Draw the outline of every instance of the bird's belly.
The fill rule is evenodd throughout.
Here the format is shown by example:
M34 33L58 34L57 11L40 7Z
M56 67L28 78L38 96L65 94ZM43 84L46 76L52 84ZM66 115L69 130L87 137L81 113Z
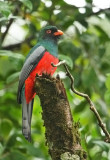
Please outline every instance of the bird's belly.
M25 93L27 105L34 97L35 95L34 87L34 83L36 74L41 75L43 74L41 73L45 73L48 74L53 75L57 68L58 67L54 67L50 64L52 63L57 64L59 62L58 58L55 57L48 52L45 52L44 56L42 58L34 69L30 74L29 76L25 81Z

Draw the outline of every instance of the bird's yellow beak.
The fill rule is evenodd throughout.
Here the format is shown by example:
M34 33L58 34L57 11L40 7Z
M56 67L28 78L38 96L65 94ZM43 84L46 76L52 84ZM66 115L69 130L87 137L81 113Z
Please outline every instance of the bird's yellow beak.
M53 34L56 36L60 36L64 34L61 30L59 30Z

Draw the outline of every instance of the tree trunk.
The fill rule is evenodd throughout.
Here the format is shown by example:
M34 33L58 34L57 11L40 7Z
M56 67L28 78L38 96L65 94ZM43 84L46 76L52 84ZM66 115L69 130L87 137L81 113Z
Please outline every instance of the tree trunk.
M70 108L66 94L65 89L63 84L59 78L53 78L49 76L45 75L41 76L36 76L35 86L35 90L40 99L43 112L42 113L42 117L44 121L44 125L46 129L46 134L45 132L46 139L49 149L49 153L52 159L53 160L86 160L87 156L85 151L82 149L80 140L80 136L78 130L78 123L75 123L73 120Z

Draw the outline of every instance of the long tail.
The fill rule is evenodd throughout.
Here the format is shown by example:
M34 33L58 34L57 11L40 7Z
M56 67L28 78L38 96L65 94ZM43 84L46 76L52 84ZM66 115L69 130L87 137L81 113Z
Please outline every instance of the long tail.
M34 99L32 99L32 102L31 100L29 104L26 103L25 95L22 103L22 132L25 138L30 142L31 140L31 121L32 117L33 105Z

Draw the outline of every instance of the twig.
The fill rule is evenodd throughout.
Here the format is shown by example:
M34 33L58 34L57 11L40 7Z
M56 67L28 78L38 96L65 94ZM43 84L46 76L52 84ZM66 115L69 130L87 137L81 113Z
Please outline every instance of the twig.
M106 138L105 142L110 143L110 135L108 131L101 118L92 101L88 95L83 93L76 90L74 86L74 78L71 74L65 62L66 61L61 61L56 65L55 66L52 62L52 66L55 67L57 67L61 65L64 65L64 67L67 73L65 74L70 78L71 82L71 90L76 94L80 96L85 98L88 102L90 106L91 111L92 110L96 117L98 121L100 128L102 129L106 136Z
M2 39L2 43L3 45L3 41L4 41L7 34L11 26L14 21L14 19L12 17L9 21L9 22L6 27L6 31L2 34L1 41ZM21 6L21 4L17 5L17 6L14 11L13 14L15 16L19 13L19 9Z
M11 18L8 24L7 25L6 30L2 36L2 42L3 42L9 30L12 23L13 23L14 19Z

